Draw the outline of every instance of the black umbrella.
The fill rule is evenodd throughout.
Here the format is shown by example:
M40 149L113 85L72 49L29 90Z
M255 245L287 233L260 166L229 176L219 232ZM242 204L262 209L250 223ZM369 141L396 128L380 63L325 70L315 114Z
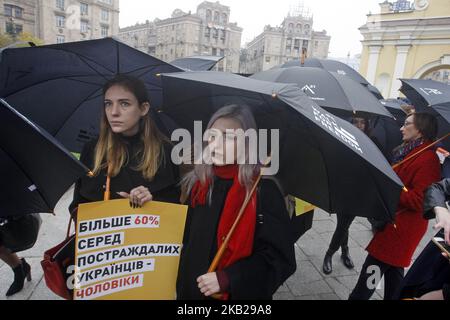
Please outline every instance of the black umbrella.
M79 152L84 143L97 135L102 105L102 87L106 81L119 73L132 75L141 78L147 86L152 106L159 107L162 99L160 79L157 75L162 72L173 72L182 70L110 38L96 40L68 43L28 48L8 49L3 51L0 66L0 97L4 98L25 116L46 130L71 151Z
M88 169L63 147L49 134L35 125L7 104L4 100L0 99L0 174L2 178L0 186L0 217L16 216L34 213L52 212L60 198L78 178L88 173Z
M169 63L186 71L209 71L213 69L218 62L225 58L222 56L190 56L192 57L179 58Z
M406 95L408 99L412 102L417 111L434 112L444 118L450 124L450 86L444 83L431 80L413 79L401 79L402 83L401 92Z
M399 128L403 125L407 115L403 108L401 107L405 105L406 104L402 101L397 99L382 99L384 100L380 100L380 102L395 118L395 120L399 126Z
M280 66L281 68L298 67L308 67L319 68L324 69L330 72L334 72L344 76L346 76L363 85L367 86L371 84L360 74L355 70L346 64L338 61L327 59L308 58L304 60L304 64L302 64L301 60L292 60Z
M313 100L320 106L339 116L345 117L353 114L357 112L361 112L389 117L393 117L380 102L363 86L348 77L319 68L299 67L290 67L267 70L256 74L250 78L261 80L283 83L292 83L296 84Z
M437 116L439 127L438 137L443 137L450 133L450 86L444 83L431 80L413 79L401 79L402 83L402 86L400 90L412 103L416 110L420 112L428 112ZM445 149L450 150L450 142L448 138L443 141Z
M366 87L369 91L370 92L379 100L385 99L384 98L380 91L374 86L369 84L369 85L366 86Z
M218 108L231 103L243 103L249 105L252 109L260 129L280 129L280 140L278 145L272 147L272 153L276 146L280 146L280 170L278 175L285 192L303 199L330 212L369 217L375 217L381 220L392 220L403 184L394 172L374 143L361 131L349 123L332 115L313 102L294 85L281 84L255 80L231 74L210 71L167 74L163 75L164 112L174 119L181 127L194 132L194 120L201 121L205 126L211 116Z

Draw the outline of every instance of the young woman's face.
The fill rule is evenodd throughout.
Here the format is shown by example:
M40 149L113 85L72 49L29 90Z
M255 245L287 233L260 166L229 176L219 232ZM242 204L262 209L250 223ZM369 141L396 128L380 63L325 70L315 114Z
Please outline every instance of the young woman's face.
M138 101L134 94L122 86L118 85L114 85L106 91L104 99L104 107L108 122L113 132L122 134L125 136L132 136L138 133L139 129L139 120L148 113L150 107L148 103L145 103L140 106Z
M240 155L238 152L246 152L242 150L238 150L237 145L237 136L233 131L242 128L239 122L233 119L227 118L219 118L214 123L210 129L212 134L208 140L208 146L210 150L212 163L216 166L222 166L236 164L237 160Z
M403 136L403 141L405 142L409 142L417 139L421 137L422 136L418 129L415 127L414 120L414 115L410 115L412 116L407 117L405 121L404 126L400 129Z
M365 132L367 124L365 119L364 118L354 117L352 120L353 125L355 126L362 131Z

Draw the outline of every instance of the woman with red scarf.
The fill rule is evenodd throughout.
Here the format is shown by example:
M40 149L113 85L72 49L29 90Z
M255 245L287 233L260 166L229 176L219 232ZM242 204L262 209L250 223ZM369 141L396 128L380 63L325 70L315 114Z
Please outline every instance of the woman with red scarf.
M260 167L256 164L249 164L248 140L244 148L238 148L236 130L256 130L256 123L251 113L247 108L235 105L231 105L222 108L213 115L208 126L211 137L205 150L210 152L209 164L199 164L183 179L183 186L189 206L177 282L177 298L183 300L201 300L220 292L222 299L271 299L273 294L296 269L293 234L290 228L290 220L285 204L283 196L275 182L267 179L261 179L257 191L253 194L218 266L215 272L207 272L217 252L232 226L245 199L259 174Z
M408 190L401 193L400 199L395 218L395 224L389 224L381 231L377 232L367 248L369 253L362 268L359 279L349 298L351 300L369 300L382 277L385 277L384 300L390 300L396 297L404 276L404 269L411 264L412 257L418 245L425 234L429 223L423 216L423 209L424 191L432 184L440 180L440 164L434 149L429 147L437 135L437 121L434 116L424 113L418 113L408 116L401 130L404 143L394 150L394 164L400 164L394 169Z

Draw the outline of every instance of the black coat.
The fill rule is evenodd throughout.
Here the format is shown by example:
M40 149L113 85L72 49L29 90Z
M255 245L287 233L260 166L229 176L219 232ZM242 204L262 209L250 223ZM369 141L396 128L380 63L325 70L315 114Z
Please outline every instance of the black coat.
M258 190L257 220L252 255L238 261L224 270L229 279L229 287L230 299L271 299L273 295L286 279L295 272L296 268L293 233L283 197L279 189L273 181L262 179ZM199 300L205 298L198 288L196 278L206 273L217 251L216 235L220 217L227 194L232 184L232 180L224 180L216 178L211 198L211 205L189 207L185 230L177 283L177 298L183 300Z
M427 219L433 219L435 216L433 208L436 207L441 207L446 208L446 201L448 201L450 197L450 179L445 179L437 183L433 184L426 190L424 200L424 217Z
M143 186L147 187L152 194L155 201L162 201L166 202L179 203L179 188L176 186L179 181L179 173L178 168L171 162L171 146L167 144L164 146L165 160L160 167L152 181L149 181L143 177L142 173L133 169L137 167L140 158L136 156L137 151L144 146L143 145L138 135L129 138L122 137L127 145L128 154L131 158L122 168L116 177L112 177L110 183L111 199L121 199L117 192L129 192L136 187ZM69 207L70 213L81 203L86 203L98 201L102 201L105 189L106 179L106 168L100 174L92 178L88 177L83 177L76 182L73 201ZM84 147L80 156L80 161L89 168L93 170L95 147L98 141L94 140L87 143Z

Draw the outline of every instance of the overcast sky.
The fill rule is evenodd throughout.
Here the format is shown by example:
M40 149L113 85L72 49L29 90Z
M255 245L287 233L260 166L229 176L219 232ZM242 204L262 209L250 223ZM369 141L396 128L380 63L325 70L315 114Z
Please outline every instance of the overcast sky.
M361 52L362 48L360 41L362 37L358 29L366 20L366 16L369 12L378 13L380 0L303 0L304 5L310 9L314 16L314 30L319 31L325 29L332 38L330 48L330 57L346 57L349 52L353 56ZM289 0L265 1L261 0L221 0L220 3L229 6L231 10L230 22L237 22L239 26L243 28L242 46L262 32L265 25L269 24L273 26L280 25L292 6L298 5L301 1ZM132 26L137 22L143 22L147 19L151 21L157 18L164 19L170 17L174 9L179 8L186 12L190 11L195 12L198 4L202 2L201 0L121 0L120 5L120 27Z

